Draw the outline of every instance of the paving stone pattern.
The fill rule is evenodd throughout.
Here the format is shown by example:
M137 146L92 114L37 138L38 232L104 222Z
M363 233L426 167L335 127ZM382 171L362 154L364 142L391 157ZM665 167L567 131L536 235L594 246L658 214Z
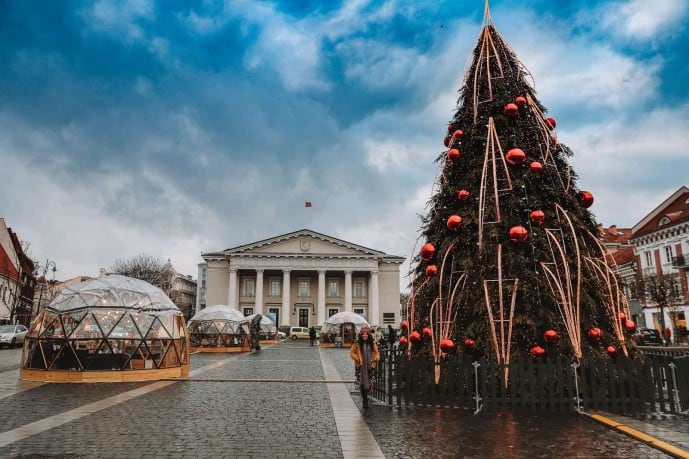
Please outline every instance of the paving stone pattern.
M277 382L235 381L239 379L324 379L324 373L318 348L308 346L307 339L264 347L258 354L194 354L191 361L192 380L176 382L160 389L8 444L0 452L2 458L343 458L342 451L327 385L319 382ZM391 458L454 457L602 457L647 458L668 457L656 450L578 415L556 416L474 414L460 410L417 408L394 409L381 404L373 404L370 409L361 413L385 456ZM7 432L19 426L116 394L147 387L149 383L104 384L46 384L4 398L0 432ZM333 363L342 379L353 379L353 366L346 349L325 349L324 354ZM350 395L360 409L361 400L352 383L347 383ZM0 366L11 367L0 356ZM208 371L201 371L213 364L219 365Z

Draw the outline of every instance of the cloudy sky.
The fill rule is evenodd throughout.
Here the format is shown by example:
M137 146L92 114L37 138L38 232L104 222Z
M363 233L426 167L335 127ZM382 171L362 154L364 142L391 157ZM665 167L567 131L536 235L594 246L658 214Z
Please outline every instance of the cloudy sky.
M58 279L97 274L99 268L142 253L170 260L178 271L196 277L201 252L214 251L306 228L396 255L411 256L432 187L447 122L456 108L457 91L482 25L483 0L283 0L116 0L35 2L0 0L0 216L30 245L32 259L56 261ZM535 77L538 98L558 121L558 139L573 149L579 187L594 193L593 214L606 226L630 227L689 180L689 59L689 0L531 0L491 0L492 21Z

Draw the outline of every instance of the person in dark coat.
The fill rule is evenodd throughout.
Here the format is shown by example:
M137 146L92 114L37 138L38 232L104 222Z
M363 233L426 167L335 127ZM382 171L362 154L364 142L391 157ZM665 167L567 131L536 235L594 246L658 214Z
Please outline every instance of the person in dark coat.
M315 341L317 337L317 334L315 328L312 326L309 331L310 345L313 346Z
M394 328L390 325L388 325L388 338L389 348L392 349L397 339L396 332Z

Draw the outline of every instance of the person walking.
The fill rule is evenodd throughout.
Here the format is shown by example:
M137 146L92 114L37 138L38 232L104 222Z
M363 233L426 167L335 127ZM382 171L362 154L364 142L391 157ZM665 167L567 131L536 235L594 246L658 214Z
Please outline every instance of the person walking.
M384 335L382 329L378 326L375 331L375 341L376 343L379 347L383 345Z
M355 372L360 376L358 377L364 410L368 408L368 393L371 388L371 384L373 377L373 370L376 366L380 358L377 344L371 335L371 330L365 326L361 330L359 336L350 349L350 356L354 362L355 368Z
M393 345L394 345L397 339L396 332L392 325L388 325L388 337L389 349L393 350Z
M310 345L311 346L313 346L315 341L317 337L317 334L315 328L312 326L309 331Z

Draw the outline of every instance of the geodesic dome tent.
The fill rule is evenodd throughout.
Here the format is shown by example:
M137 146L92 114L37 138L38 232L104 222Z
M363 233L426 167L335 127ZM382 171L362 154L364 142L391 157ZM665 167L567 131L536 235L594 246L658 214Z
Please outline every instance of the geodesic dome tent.
M353 312L345 311L337 313L325 320L321 329L320 336L320 343L325 347L332 347L339 344L345 347L351 346L363 326L369 326L368 322L360 315Z
M189 370L188 334L182 313L162 290L144 281L120 275L109 275L86 281L66 288L34 319L26 336L20 374L21 379L48 381L108 381L157 379L187 375Z
M236 309L226 305L213 305L205 308L193 316L188 323L191 346L200 351L213 351L230 352L249 351L249 325L250 319Z

